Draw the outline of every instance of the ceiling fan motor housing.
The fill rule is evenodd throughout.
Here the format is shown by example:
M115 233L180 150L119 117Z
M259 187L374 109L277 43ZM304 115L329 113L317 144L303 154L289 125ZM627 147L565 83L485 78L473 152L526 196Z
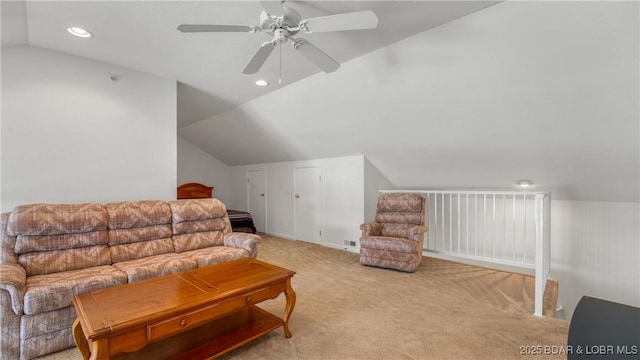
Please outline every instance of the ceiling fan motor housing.
M282 7L284 15L283 17L276 17L267 13L266 11L262 11L260 18L260 25L263 31L269 33L273 33L277 28L285 29L288 35L294 35L299 32L298 26L302 18L300 14L295 10L284 5Z

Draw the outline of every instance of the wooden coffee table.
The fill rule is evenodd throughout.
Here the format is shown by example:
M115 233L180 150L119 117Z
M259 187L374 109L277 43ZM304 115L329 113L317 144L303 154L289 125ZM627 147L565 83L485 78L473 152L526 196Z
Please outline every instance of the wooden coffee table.
M297 296L291 286L291 279L295 272L254 259L242 259L175 274L77 295L72 299L78 316L72 327L75 343L85 359L209 359L232 350L282 326L286 338L292 337L288 324ZM282 319L256 306L260 302L278 297L284 291L286 304Z

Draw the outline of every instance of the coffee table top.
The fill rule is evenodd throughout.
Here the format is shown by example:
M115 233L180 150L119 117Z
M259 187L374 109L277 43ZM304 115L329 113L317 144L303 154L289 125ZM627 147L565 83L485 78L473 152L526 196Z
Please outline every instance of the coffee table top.
M230 298L268 285L292 277L295 272L255 259L250 258L236 260L175 274L76 295L73 300L87 338L94 340L136 327L180 312L214 304Z

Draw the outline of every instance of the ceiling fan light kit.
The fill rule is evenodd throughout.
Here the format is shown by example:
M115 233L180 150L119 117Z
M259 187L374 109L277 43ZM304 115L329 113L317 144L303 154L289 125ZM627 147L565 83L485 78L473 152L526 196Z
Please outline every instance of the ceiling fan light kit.
M270 1L262 0L261 4L264 9L260 15L260 26L234 25L199 25L179 24L176 29L184 33L205 32L247 32L252 33L263 32L272 37L270 41L264 42L256 51L243 70L243 74L253 74L258 72L276 46L286 43L290 40L294 49L300 53L326 73L334 72L340 67L339 63L307 40L292 37L301 32L306 33L369 29L377 28L378 19L373 11L367 10L320 17L305 19L294 9L285 5L279 1Z

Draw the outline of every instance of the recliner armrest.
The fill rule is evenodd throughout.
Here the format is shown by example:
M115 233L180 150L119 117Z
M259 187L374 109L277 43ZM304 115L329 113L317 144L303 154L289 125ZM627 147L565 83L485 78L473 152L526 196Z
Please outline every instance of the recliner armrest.
M224 235L224 245L233 247L240 248L247 250L252 258L256 258L257 254L257 244L262 240L260 236L253 234L246 233L242 232L232 232Z
M415 226L410 229L410 239L416 241L420 240L421 236L429 229L425 226Z
M11 309L18 315L23 314L24 298L26 287L26 270L20 264L14 263L4 263L0 265L0 289L3 289L9 292L11 299Z
M364 223L360 225L360 229L362 230L362 236L380 236L383 225L382 223L368 222L369 223Z

